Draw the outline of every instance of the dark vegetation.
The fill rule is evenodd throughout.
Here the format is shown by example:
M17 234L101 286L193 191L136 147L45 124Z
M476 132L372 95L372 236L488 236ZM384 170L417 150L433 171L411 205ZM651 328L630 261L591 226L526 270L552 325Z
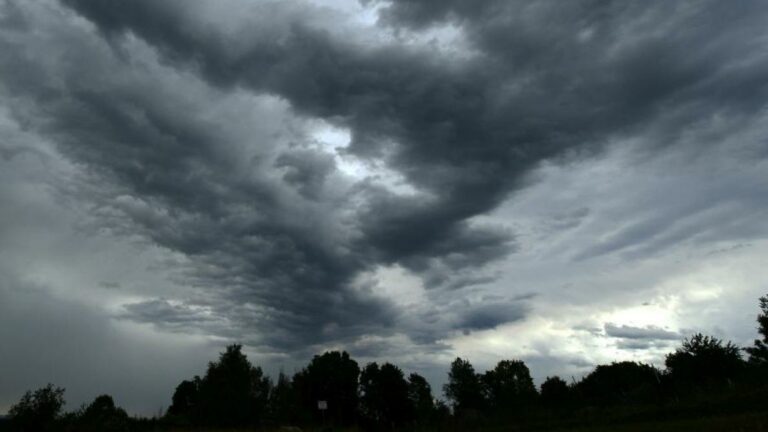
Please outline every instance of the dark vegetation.
M162 418L144 419L130 417L107 395L98 396L91 404L62 415L65 390L52 385L24 394L9 412L9 420L0 424L6 430L31 432L66 431L216 430L234 428L249 430L295 430L301 429L395 431L443 430L532 431L559 430L593 431L690 430L723 430L768 431L768 296L760 298L759 339L746 349L712 337L696 333L666 358L664 371L643 363L621 362L598 366L578 382L568 383L560 377L548 377L537 391L527 366L520 360L502 360L491 370L478 374L469 361L459 358L452 363L444 393L451 407L434 397L428 381L416 373L408 375L391 363L370 363L362 368L345 352L329 352L315 356L307 366L291 377L281 373L275 383L249 362L238 344L227 347L217 361L210 363L204 376L182 381L173 393L171 406ZM320 400L326 409L319 409Z

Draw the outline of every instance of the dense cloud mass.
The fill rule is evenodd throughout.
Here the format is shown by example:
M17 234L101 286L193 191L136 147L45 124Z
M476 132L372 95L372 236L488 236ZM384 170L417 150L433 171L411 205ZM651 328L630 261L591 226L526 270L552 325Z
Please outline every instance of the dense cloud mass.
M344 348L367 359L390 356L436 380L455 352L479 353L481 366L509 354L541 364L540 376L563 364L576 373L597 360L594 347L654 361L660 351L706 321L695 310L721 319L736 310L743 323L712 326L715 333L749 341L751 302L766 286L745 277L767 246L768 66L766 9L761 2L705 2L361 0L234 1L0 0L0 200L0 292L13 305L17 282L96 313L103 326L136 326L159 336L191 338L198 350L221 341L241 341L270 366L294 365L325 348ZM729 299L744 308L712 307ZM13 395L0 394L0 410ZM556 336L569 342L547 344Z

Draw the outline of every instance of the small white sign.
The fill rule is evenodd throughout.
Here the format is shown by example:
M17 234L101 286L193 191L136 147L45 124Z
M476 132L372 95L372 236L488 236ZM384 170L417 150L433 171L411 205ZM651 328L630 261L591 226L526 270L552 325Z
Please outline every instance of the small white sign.
M319 410L327 410L328 406L327 401L323 400L319 400L317 404Z

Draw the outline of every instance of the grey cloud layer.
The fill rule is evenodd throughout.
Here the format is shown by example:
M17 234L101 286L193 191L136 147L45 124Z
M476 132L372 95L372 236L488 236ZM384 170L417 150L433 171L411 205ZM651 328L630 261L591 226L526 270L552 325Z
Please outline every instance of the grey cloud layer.
M432 199L397 196L385 191L375 191L357 216L364 247L381 260L401 262L421 270L425 259L459 253L490 251L492 257L511 249L502 231L467 227L467 219L492 209L515 187L523 174L540 161L570 151L594 148L611 138L640 132L653 146L673 144L687 130L717 114L737 126L752 119L764 104L766 57L760 43L763 11L758 3L679 5L657 2L631 6L617 2L562 5L558 3L397 1L383 10L384 22L395 26L447 22L456 22L479 55L462 63L395 46L367 47L345 43L308 21L286 29L268 39L258 30L236 36L249 40L230 50L225 41L234 37L223 31L209 31L205 37L185 33L202 25L183 14L172 14L173 8L140 1L129 6L73 0L67 2L112 36L128 30L159 47L184 67L197 67L210 82L225 86L238 85L283 96L302 114L327 118L353 130L352 153L364 157L388 152L387 162ZM724 19L739 25L717 26Z
M604 327L606 335L612 337L626 339L640 339L663 340L677 340L681 338L681 334L653 326L643 327L638 327L623 325L620 326L608 323Z
M85 168L88 197L112 229L137 234L190 260L185 282L196 287L180 304L156 298L127 305L126 316L172 329L196 327L272 349L293 351L317 343L351 343L365 335L406 334L428 345L454 331L487 329L523 318L529 312L523 301L469 305L457 317L423 329L392 302L354 284L357 276L380 265L399 264L421 275L432 290L455 290L490 279L481 268L515 251L514 232L478 220L524 184L525 175L545 160L593 154L615 139L640 137L653 149L680 143L685 132L715 117L731 129L753 121L765 104L768 66L764 45L766 9L758 2L646 3L600 2L520 2L396 1L382 9L381 24L413 31L448 24L456 26L472 51L462 59L395 42L373 45L355 42L353 30L332 32L326 19L284 2L264 3L242 12L246 22L203 1L190 8L188 2L65 0L61 3L96 26L99 34L65 12L8 1L3 3L3 20L15 23L0 30L2 86L16 100L16 119L57 143L63 155ZM361 160L381 162L404 177L415 193L398 193L372 181L353 181L340 173L332 153L305 145L309 138L305 122L315 118L349 130L353 139L344 152ZM585 253L585 258L618 248L606 242ZM295 116L296 124L285 128L267 126ZM578 223L588 212L571 213L563 223ZM48 62L35 55L38 49L58 53ZM427 323L432 312L427 307L413 312ZM699 146L718 145L717 135ZM31 36L33 29L48 31L47 36ZM639 225L629 236L644 234Z
M13 372L0 374L0 412L5 413L12 404L16 403L25 391L53 382L67 389L67 409L76 410L79 403L84 403L103 393L113 394L119 404L134 412L150 414L167 405L169 394L182 376L190 376L204 367L206 358L215 347L205 344L192 344L182 341L160 340L113 326L109 315L101 311L96 311L73 300L54 295L45 287L16 277L7 268L0 268L0 335L6 347L0 360L4 370Z

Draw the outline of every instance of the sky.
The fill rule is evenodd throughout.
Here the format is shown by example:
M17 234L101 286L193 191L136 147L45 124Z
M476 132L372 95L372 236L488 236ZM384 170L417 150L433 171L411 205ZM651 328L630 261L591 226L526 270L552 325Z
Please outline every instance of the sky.
M763 1L721 1L317 0L0 0L0 414L28 390L52 383L65 388L69 410L106 392L132 414L155 415L166 409L176 384L203 371L229 343L242 343L250 359L269 374L292 373L325 350L347 350L360 363L389 361L427 377L439 397L450 361L461 355L482 372L503 359L524 359L537 383L554 374L576 380L597 365L625 359L663 366L664 356L691 334L701 331L746 347L756 336L757 299L768 292L768 12Z

